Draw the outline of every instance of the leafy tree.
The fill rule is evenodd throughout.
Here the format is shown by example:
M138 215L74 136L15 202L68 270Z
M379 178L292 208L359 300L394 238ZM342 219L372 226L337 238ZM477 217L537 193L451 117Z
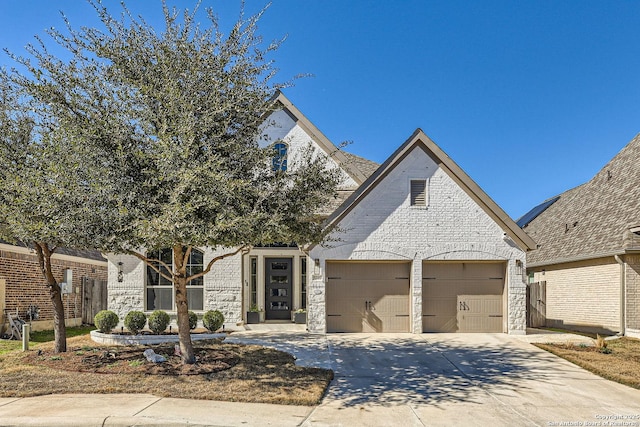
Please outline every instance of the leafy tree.
M163 3L165 26L162 34L123 7L124 13L117 20L97 1L92 3L104 27L74 29L68 22L65 32L50 29L49 33L71 59L61 59L49 53L43 44L29 48L30 58L13 57L29 71L25 77L15 72L11 78L45 113L55 118L57 141L71 146L81 165L93 173L73 182L86 189L92 210L88 218L100 219L100 227L88 228L90 240L84 245L112 252L133 254L174 284L181 352L186 363L195 362L188 324L187 283L208 273L216 261L238 253L258 243L291 242L310 243L322 241L323 232L317 211L331 198L339 181L338 171L327 167L326 157L308 150L289 160L287 173L272 169L273 148L259 146L261 124L274 108L273 98L283 85L273 82L277 71L268 56L279 47L279 42L265 44L257 32L257 24L264 11L245 19L243 13L227 35L223 33L213 12L208 10L208 27L195 23L196 12L179 12ZM193 247L228 248L223 254L212 259L201 272L187 276L187 262ZM167 247L173 250L172 267L146 254ZM68 224L77 225L75 216Z
M2 70L0 77L0 179L0 235L5 240L30 245L34 250L53 305L54 318L55 352L66 352L66 335L61 288L55 276L51 258L59 246L90 247L88 239L96 225L96 218L91 207L88 189L88 171L81 167L72 141L65 139L59 129L56 121L28 97L23 90L12 82L6 71Z

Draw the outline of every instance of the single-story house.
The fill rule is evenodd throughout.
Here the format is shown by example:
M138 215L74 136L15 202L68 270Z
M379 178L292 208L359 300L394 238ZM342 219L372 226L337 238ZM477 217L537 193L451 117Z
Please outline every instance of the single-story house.
M627 145L588 182L565 192L542 203L518 220L518 224L539 244L539 250L527 253L527 269L531 288L538 288L537 295L531 303L531 309L546 326L587 331L617 333L640 337L640 161L640 134Z
M267 118L263 132L266 141L276 144L289 156L311 143L315 150L328 154L332 167L341 169L344 178L334 205L327 208L327 224L336 228L328 244L311 247L286 246L253 247L250 252L219 260L201 281L189 285L189 307L197 312L218 308L225 315L226 325L233 327L244 322L251 307L259 306L265 320L290 321L292 310L307 309L307 329L313 333L338 332L413 332L449 331L526 333L526 251L536 248L534 241L519 227L434 143L419 129L381 166L338 149L283 95L279 93L280 108ZM172 283L163 283L154 272L133 256L109 254L108 306L122 317L131 310L174 310ZM192 255L192 265L202 265L226 249L201 248ZM159 257L171 264L171 253L160 251Z
M0 334L8 332L8 322L4 315L5 310L12 315L18 315L22 320L31 321L32 330L53 330L53 308L46 283L42 275L35 251L27 246L0 241ZM65 325L70 326L77 326L85 322L92 322L95 311L106 307L107 275L107 261L99 252L59 248L52 255L53 272L58 281L62 283L66 279L70 282L62 296L65 313ZM99 299L104 296L104 303Z

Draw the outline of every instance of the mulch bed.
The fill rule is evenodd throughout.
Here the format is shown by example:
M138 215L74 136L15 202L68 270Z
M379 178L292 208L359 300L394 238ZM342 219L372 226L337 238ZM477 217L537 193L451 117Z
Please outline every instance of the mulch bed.
M228 369L236 365L239 359L237 355L232 350L233 346L226 344L223 349L218 340L194 342L194 350L196 357L196 364L184 364L180 355L175 354L175 343L144 346L93 346L69 347L67 352L60 354L54 353L52 349L42 349L25 355L25 362L32 365L41 365L57 369L80 372L88 372L110 374L182 375L193 375L210 374ZM148 362L142 352L150 347L155 353L165 357L168 361L160 363Z

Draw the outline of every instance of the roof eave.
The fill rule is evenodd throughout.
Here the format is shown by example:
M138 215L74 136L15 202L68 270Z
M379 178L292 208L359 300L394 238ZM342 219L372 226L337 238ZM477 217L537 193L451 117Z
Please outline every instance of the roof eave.
M590 254L584 254L567 257L559 258L531 263L527 263L527 268L534 268L546 266L570 263L602 258L613 257L617 255L634 254L640 254L640 248L632 248L628 249L620 249Z
M273 101L280 103L293 119L321 148L328 156L335 160L346 173L360 186L366 179L366 174L361 171L355 164L350 163L345 154L328 139L281 91L277 91Z

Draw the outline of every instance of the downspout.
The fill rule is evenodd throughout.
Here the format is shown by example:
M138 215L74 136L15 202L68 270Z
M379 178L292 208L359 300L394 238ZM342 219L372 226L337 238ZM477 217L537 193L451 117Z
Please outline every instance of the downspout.
M620 330L621 328L619 335L624 336L626 332L626 263L621 259L619 255L614 255L614 258L619 265L620 263L620 269L621 273L620 278Z

